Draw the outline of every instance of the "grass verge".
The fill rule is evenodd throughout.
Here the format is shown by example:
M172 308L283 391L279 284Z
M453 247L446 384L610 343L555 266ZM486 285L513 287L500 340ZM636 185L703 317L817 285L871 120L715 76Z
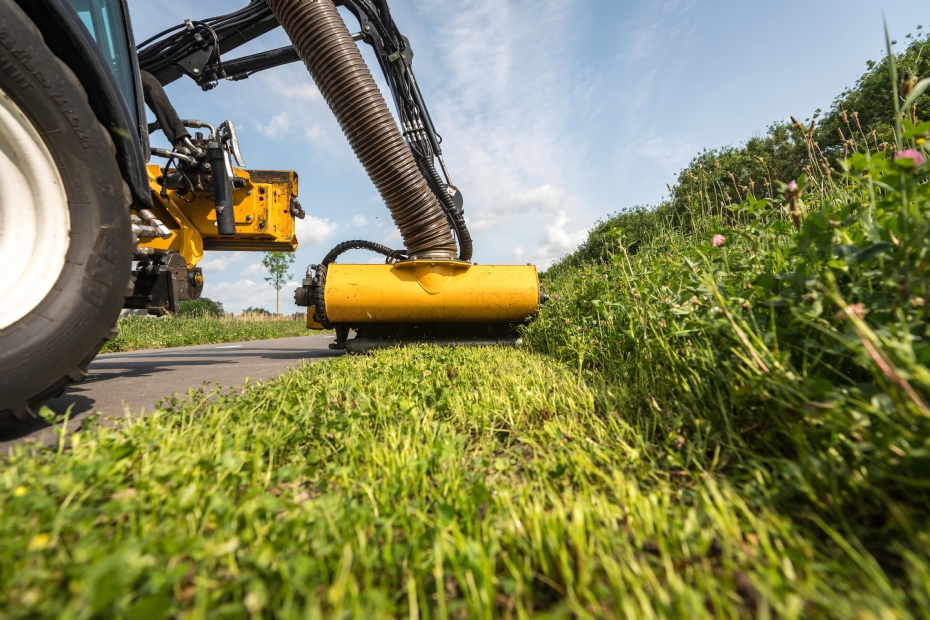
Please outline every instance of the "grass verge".
M573 368L525 351L413 347L303 366L275 381L212 399L201 393L143 419L127 419L115 428L87 425L55 450L19 445L5 458L0 480L0 607L8 618L185 617L488 617L797 617L802 614L834 617L907 615L904 593L854 547L835 554L815 544L808 531L772 507L778 484L761 472L756 484L736 487L714 471L719 464L710 432L684 439L655 432L663 415L633 423L615 411L620 395L579 382Z
M221 343L303 336L318 333L307 329L302 320L276 319L257 320L253 318L202 316L165 317L155 318L133 316L121 317L118 323L119 336L104 345L100 352L104 353Z

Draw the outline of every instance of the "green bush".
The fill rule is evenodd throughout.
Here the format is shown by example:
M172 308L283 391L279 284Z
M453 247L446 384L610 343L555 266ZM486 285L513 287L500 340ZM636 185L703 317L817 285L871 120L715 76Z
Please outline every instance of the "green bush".
M221 302L217 302L205 297L201 297L195 300L183 301L180 302L180 310L178 314L182 316L205 315L210 316L224 316L225 313Z

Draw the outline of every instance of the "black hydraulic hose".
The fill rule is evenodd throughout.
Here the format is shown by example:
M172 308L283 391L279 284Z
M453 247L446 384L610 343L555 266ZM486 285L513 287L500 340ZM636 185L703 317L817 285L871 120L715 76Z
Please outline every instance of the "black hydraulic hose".
M315 293L314 297L315 319L328 330L334 326L329 322L325 308L325 285L328 266L334 262L341 254L353 249L364 249L376 252L385 256L388 263L400 260L406 260L408 256L404 250L394 250L381 244L364 240L351 240L340 243L327 253L322 262L317 268L315 280Z
M363 240L349 240L341 243L334 247L324 258L321 264L326 267L333 262L342 254L353 249L366 249L386 256L388 261L405 260L407 257L406 252L399 250L394 250L383 245L374 242Z
M185 138L191 137L175 109L171 103L161 83L150 72L140 71L144 101L155 115L158 125L163 131L170 144L175 147Z
M227 170L227 156L222 144L218 142L211 142L206 145L211 172L217 225L219 235L236 235L236 229L234 207L232 192L232 182Z
M349 31L331 0L266 0L290 39L337 119L354 151L381 195L402 235L410 259L454 259L457 254L456 243L442 206L421 173Z
M320 265L317 270L314 280L315 284L314 293L314 319L326 329L332 329L333 325L328 319L325 308L325 284L327 272L327 265Z
M457 234L459 246L459 260L467 262L471 260L473 253L473 242L461 212L454 203L453 197L449 193L435 168L431 157L421 159L422 168L433 189L440 201L447 217Z

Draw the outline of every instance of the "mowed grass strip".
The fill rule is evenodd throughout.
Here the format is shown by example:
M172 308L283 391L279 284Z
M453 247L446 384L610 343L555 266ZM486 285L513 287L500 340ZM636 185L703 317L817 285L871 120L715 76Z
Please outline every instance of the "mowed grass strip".
M702 467L715 451L706 438L656 440L646 423L628 424L610 392L595 393L577 381L572 369L543 356L517 350L410 347L301 367L278 379L226 396L192 395L189 402L111 427L87 426L53 449L16 446L0 466L0 614L7 618L175 617L427 617L431 618L544 617L796 617L803 613L847 618L862 610L879 615L899 605L898 595L852 560L822 557L805 534L767 507L764 481L746 498Z
M219 317L208 315L195 316L168 316L157 318L133 316L121 317L118 322L118 336L104 345L100 352L104 353L233 342L238 342L310 335L321 333L308 330L303 320L280 319L258 319L254 317Z

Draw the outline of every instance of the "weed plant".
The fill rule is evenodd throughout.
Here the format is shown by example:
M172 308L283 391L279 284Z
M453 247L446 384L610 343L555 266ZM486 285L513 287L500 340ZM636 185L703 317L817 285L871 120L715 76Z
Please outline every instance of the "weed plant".
M219 317L206 313L177 316L168 316L157 318L142 316L121 317L118 322L118 336L104 345L102 353L232 342L303 336L318 333L307 331L305 321L288 318L276 318L267 314L245 313L237 316L227 315Z

